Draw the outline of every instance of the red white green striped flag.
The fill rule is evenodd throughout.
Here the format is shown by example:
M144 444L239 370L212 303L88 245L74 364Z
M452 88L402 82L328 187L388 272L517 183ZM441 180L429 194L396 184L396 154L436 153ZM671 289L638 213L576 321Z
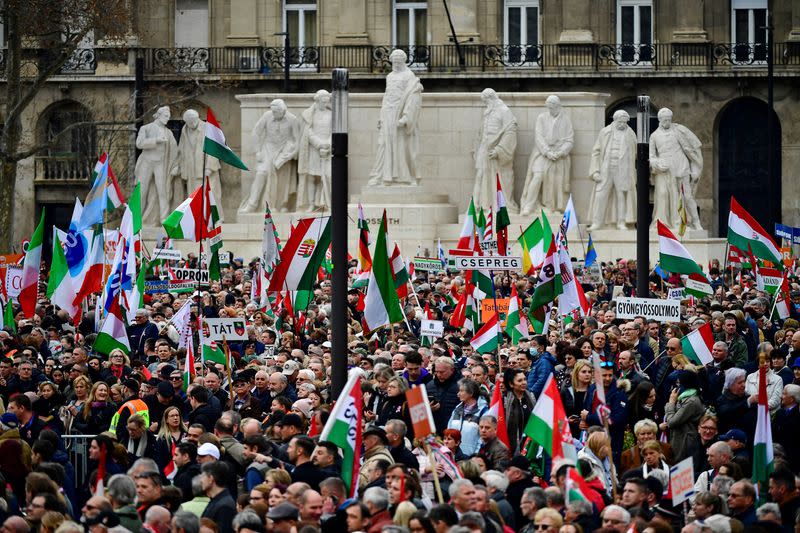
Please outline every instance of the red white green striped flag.
M707 323L685 336L681 340L682 353L695 363L703 365L713 362L711 353L714 342L714 338L711 323Z
M496 350L499 346L500 330L497 312L494 313L490 319L476 332L470 343L474 350L481 354L492 352Z
M776 243L772 238L762 227L735 199L731 196L727 241L741 250L747 250L749 246L756 257L772 262L779 269L783 270L782 255Z
M118 348L127 354L131 353L126 328L118 298L114 298L111 303L108 313L102 325L94 344L93 349L100 353L106 354L110 354L112 350Z
M75 288L73 285L73 278L69 275L69 271L66 256L59 237L58 232L54 231L52 256L49 277L46 294L53 304L68 312L74 323L79 310L73 303L75 295Z
M397 294L399 298L406 298L408 295L408 288L409 274L404 260L400 252L398 244L394 242L394 247L391 258L391 268Z
M506 325L505 330L509 335L511 339L512 345L518 345L520 339L528 337L527 322L520 314L520 305L516 285L512 283L512 289L506 321Z
M183 374L183 383L182 388L183 392L187 392L189 386L194 380L196 376L194 350L193 343L190 338L186 345L186 353L185 366Z
M565 505L572 501L584 500L591 503L589 496L591 489L586 481L575 468L568 468L568 472L565 481Z
M40 221L33 233L29 242L23 264L21 288L18 299L26 318L31 318L34 314L38 297L38 288L40 273L45 215L45 211L43 207L42 211Z
M401 322L405 319L396 290L388 255L387 242L387 221L386 212L384 211L380 228L378 234L373 257L373 262L366 295L363 319L364 325L368 332L374 331L382 326Z
M668 227L659 220L657 222L660 252L660 256L659 263L662 269L680 274L702 273L700 267L688 251L675 236Z
M361 389L361 380L358 373L352 373L334 406L320 436L320 441L327 441L331 442L341 449L343 454L341 477L348 489L351 498L357 493L360 465L360 451L362 444L362 429L363 401Z
M524 434L543 447L553 460L564 457L575 458L575 453L571 433L565 411L557 385L554 378L554 374L550 373L541 395L538 399L524 429Z
M471 199L469 207L463 223L458 243L457 243L456 248L462 250L472 250L475 246L475 231L476 213L473 199Z
M501 185L499 174L496 174L496 186L497 190L496 195L497 206L496 229L498 251L499 255L507 255L508 247L508 227L511 223L506 205L506 200Z
M761 364L759 368L757 422L754 440L752 469L752 482L757 486L758 506L766 500L769 477L774 468L774 457L771 420L767 392L767 361Z
M228 146L223 132L210 107L208 108L207 112L205 136L203 148L203 152L224 162L230 165L243 170L249 170L234 151Z
M330 217L301 218L290 236L280 255L280 262L273 272L270 282L269 292L273 293L287 291L312 291L318 272L331 241L331 232Z

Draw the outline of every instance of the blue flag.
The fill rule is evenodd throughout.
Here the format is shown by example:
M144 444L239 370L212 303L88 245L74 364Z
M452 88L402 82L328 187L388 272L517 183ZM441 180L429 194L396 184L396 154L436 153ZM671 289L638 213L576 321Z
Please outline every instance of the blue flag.
M441 243L440 238L437 242L438 253L438 257L441 262L444 269L446 269L447 265L447 261L445 253L441 245Z
M666 271L661 268L659 263L657 263L654 269L654 272L659 275L662 279L667 280L669 279L670 273Z
M103 222L103 213L107 206L107 190L106 186L108 177L108 158L106 158L96 178L92 187L85 200L79 223L76 229L81 232Z
M585 257L585 267L587 268L591 266L596 262L597 258L597 254L593 244L591 234L589 234L587 249Z

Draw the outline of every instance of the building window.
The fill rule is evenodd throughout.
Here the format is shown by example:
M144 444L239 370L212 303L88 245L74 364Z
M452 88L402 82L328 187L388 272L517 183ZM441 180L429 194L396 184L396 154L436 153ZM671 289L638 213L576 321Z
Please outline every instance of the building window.
M393 19L393 46L404 50L408 55L410 65L423 65L427 63L429 56L427 46L428 42L427 31L427 2L415 0L394 0Z
M734 62L766 62L767 24L767 0L732 0L731 27L731 37L734 48Z
M617 42L619 46L618 57L621 64L635 64L648 63L652 61L653 25L653 11L652 0L618 0L617 11Z
M317 36L317 7L315 2L307 0L285 0L284 7L284 31L288 31L291 48L291 68L316 68L316 58L317 54L316 47L318 43Z
M504 28L504 43L506 47L506 62L513 64L524 64L539 61L539 0L506 0L505 5Z
M91 170L97 155L97 133L95 125L90 124L71 129L63 135L59 135L71 124L93 121L92 115L87 108L75 102L67 101L55 105L45 112L39 124L41 141L49 144L44 154L37 156L36 169L37 179L62 180L84 180L91 175Z

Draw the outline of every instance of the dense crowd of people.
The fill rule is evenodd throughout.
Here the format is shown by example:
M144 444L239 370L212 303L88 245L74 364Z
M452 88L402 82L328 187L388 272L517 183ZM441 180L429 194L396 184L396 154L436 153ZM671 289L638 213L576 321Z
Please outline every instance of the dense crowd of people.
M316 285L313 301L305 311L260 309L250 297L256 264L234 259L222 278L197 294L150 294L127 330L130 353L117 349L107 355L94 352L95 316L90 307L77 327L42 296L32 319L18 312L0 333L0 521L2 533L138 532L167 533L357 532L625 533L630 532L738 533L745 530L790 531L798 527L800 457L791 451L800 436L800 291L793 285L790 319L772 320L773 297L756 289L746 271L737 277L715 264L708 270L714 297L683 301L681 323L617 318L613 294L632 294L636 268L631 260L602 264L602 282L582 284L592 305L591 315L566 321L552 314L548 335L531 335L513 344L507 335L498 351L479 355L469 343L473 331L448 325L465 273L417 271L412 280L413 294L405 300L405 321L366 336L361 327L362 304L358 288L349 290L348 354L331 354L329 328L331 285L325 278ZM331 366L344 363L362 376L364 429L356 496L352 498L343 479L340 448L319 438L335 400L330 391ZM178 349L179 333L169 319L191 297L192 316L246 318L248 340L229 343L233 368L201 359L202 347L196 346L195 377L185 384L185 349ZM577 450L577 459L551 460L525 433L525 427L550 375L555 376ZM775 459L767 494L757 494L751 479L760 364L765 365ZM429 440L414 434L406 392L412 386L426 386L439 445L434 463L427 451ZM711 363L699 366L682 352L681 337L709 322L715 335ZM669 490L670 466L691 458L696 480L689 503L676 505ZM496 297L508 298L513 284L527 309L536 279L504 273L495 277ZM425 307L446 326L442 338L420 338L420 320ZM593 409L596 388L593 366L599 360L608 411ZM586 497L572 497L568 473L574 468L586 482ZM499 386L506 419L502 429L488 404ZM651 285L654 297L662 297L670 282L654 276Z

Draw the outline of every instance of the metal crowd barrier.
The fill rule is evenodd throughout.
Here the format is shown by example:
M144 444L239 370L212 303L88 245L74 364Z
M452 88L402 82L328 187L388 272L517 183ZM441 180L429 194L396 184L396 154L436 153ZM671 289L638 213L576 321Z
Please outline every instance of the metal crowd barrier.
M65 449L68 455L70 462L73 464L75 472L75 480L76 490L84 485L88 475L89 449L91 441L96 435L80 435L66 434L61 436L64 440Z

